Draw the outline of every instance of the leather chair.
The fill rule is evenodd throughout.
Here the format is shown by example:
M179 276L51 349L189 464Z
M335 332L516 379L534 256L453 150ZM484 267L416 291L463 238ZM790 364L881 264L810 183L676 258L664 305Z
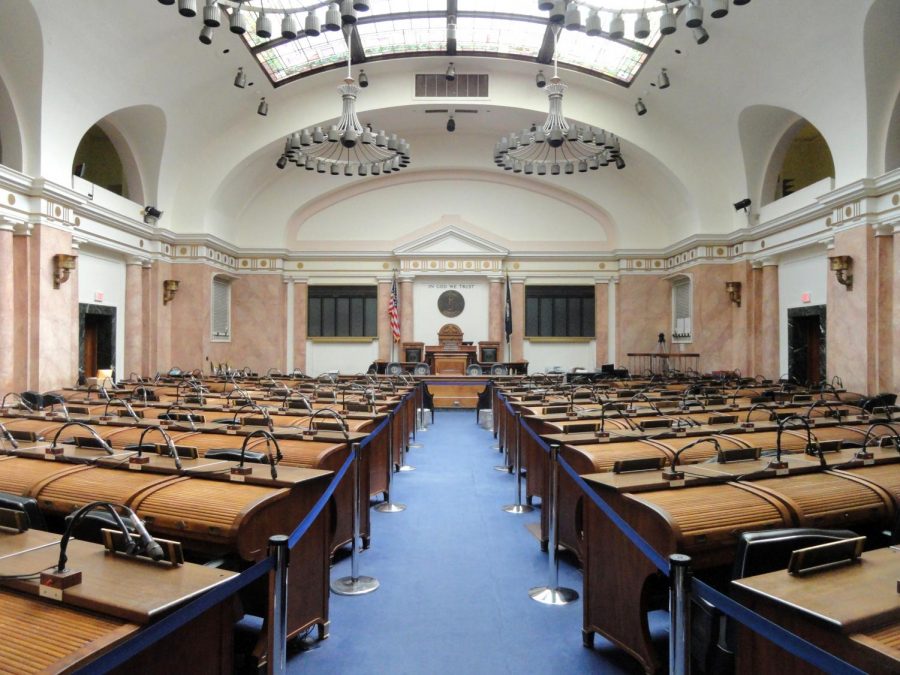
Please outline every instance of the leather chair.
M417 375L422 376L430 374L430 369L427 363L416 363L412 370L413 375Z
M38 507L37 501L34 498L26 497L4 492L0 492L0 508L8 509L25 513L29 524L29 528L41 530L46 530L47 526L43 516Z
M478 423L481 410L488 410L492 409L492 386L489 382L485 387L483 391L479 392L476 405L476 423Z
M390 375L402 375L405 371L401 363L397 362L391 362L387 364L385 370L385 374Z
M466 375L471 376L479 376L483 374L483 370L481 366L473 363L468 365L466 369Z
M497 375L502 376L508 374L508 368L506 364L496 363L491 365L490 372L491 375Z
M102 529L110 529L118 532L119 528L116 522L108 512L99 510L94 510L84 516L72 534L74 538L81 540L99 544L103 543ZM120 515L127 529L131 532L135 531L129 516ZM65 517L65 527L67 528L74 517L74 513Z
M811 546L858 537L858 533L848 530L832 530L809 528L789 528L741 533L731 573L731 579L738 579L780 570L786 570L793 551ZM733 672L735 636L733 622L712 605L695 598L692 601L691 630L691 654L697 671L705 673L724 673Z

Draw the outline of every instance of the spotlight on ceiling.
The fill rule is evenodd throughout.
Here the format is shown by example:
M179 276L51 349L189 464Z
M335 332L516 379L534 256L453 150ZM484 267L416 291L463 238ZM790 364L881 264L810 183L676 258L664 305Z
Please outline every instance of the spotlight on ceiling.
M238 35L243 35L248 29L247 17L245 13L240 11L234 11L231 15L229 22L229 31Z
M617 155L614 159L615 165L617 170L622 170L626 167L625 161L621 155Z
M456 78L456 70L454 66L453 62L450 62L445 74L446 81L454 81Z
M261 11L258 15L255 27L255 33L260 38L267 39L272 37L272 23L270 18L266 15L264 11Z
M337 3L331 3L328 8L323 26L326 31L332 31L332 32L340 30L342 22L339 8Z
M190 18L192 18L197 15L196 4L196 0L179 0L178 5L179 6L178 10L180 15Z
M553 9L554 4L553 0L539 0L538 5L538 9L542 11L549 11Z
M636 39L646 39L650 34L650 23L649 19L643 10L636 20L634 26L634 35Z
M676 20L675 15L667 4L664 13L660 16L659 25L659 30L662 35L670 35L676 31Z
M233 85L238 88L246 88L246 76L244 72L242 67L239 67L235 76Z
M159 210L153 206L149 205L145 207L144 212L145 219L149 218L154 219L159 219L162 215L163 212Z
M301 32L300 25L295 13L285 13L281 23L281 34L284 39L289 40L293 40L300 36Z
M286 156L282 154L276 162L276 167L279 169L284 169L286 166L287 162L287 158Z
M206 4L203 13L203 21L204 25L211 28L215 28L221 26L221 15L217 0L206 0Z
M703 9L698 0L689 0L689 4L685 9L685 25L690 28L696 28L702 26L703 20Z
M597 9L591 9L586 22L585 31L588 36L595 37L602 34L602 21Z
M446 130L451 133L455 131L456 127L456 124L452 114L449 117L446 127Z
M322 26L321 22L314 11L310 11L307 15L305 21L305 34L310 37L315 37L320 35L320 30Z
M567 4L566 0L557 0L551 4L553 5L550 10L549 21L555 24L560 24L564 23Z
M576 2L569 2L565 11L564 18L564 25L567 30L574 31L582 30L581 16L579 8Z
M647 109L640 96L634 106L636 112L638 116L642 116L647 113Z
M368 87L369 83L368 78L364 70L361 69L359 74L358 81L359 86L363 88Z
M542 70L539 70L535 79L537 88L542 88L546 86L546 80Z
M708 4L710 8L710 16L717 19L727 16L729 10L728 7L728 0L709 0Z
M174 4L174 0L159 0L159 3L163 5L172 5Z
M705 28L701 26L693 29L693 33L695 41L698 45L702 45L709 41L709 35Z
M199 37L199 41L204 44L207 45L211 44L212 42L213 29L208 26L204 26L200 33Z
M745 198L733 204L735 210L742 210L747 211L751 204L751 198Z
M268 104L264 96L260 100L257 111L257 114L261 116L267 116L268 112Z
M657 80L657 85L660 90L665 89L670 87L670 80L666 69L662 68Z
M620 12L612 20L610 24L609 39L618 40L624 37L624 20Z
M342 24L352 24L356 23L358 19L354 4L351 0L342 0L340 6L341 20Z
M738 6L742 6L748 4L749 4L750 0L733 0L734 5Z

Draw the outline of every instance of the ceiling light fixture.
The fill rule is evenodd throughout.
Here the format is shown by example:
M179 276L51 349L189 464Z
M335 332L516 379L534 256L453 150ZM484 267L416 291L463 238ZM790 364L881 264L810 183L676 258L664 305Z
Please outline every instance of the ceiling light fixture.
M535 79L537 88L544 88L546 85L546 79L544 75L542 70L539 70Z
M544 175L558 175L562 172L572 174L577 169L580 174L613 163L619 168L625 168L621 155L619 139L611 133L588 126L582 127L568 124L563 114L562 99L567 87L558 76L558 64L554 48L554 74L546 88L549 101L549 113L543 127L534 126L505 136L494 147L494 161L499 167L517 173ZM558 38L560 26L554 28L554 44Z
M364 88L368 87L369 83L367 75L365 73L364 69L361 69L359 74L358 81L360 87Z
M709 34L705 28L701 26L698 27L692 29L692 30L695 41L698 45L702 45L709 41Z
M454 62L450 62L445 74L446 81L452 81L456 79L456 70L453 63Z
M452 114L449 117L446 127L446 130L451 133L455 131L456 127L456 124Z
M408 166L410 161L409 146L406 140L394 134L389 135L384 131L372 131L371 126L363 127L357 116L355 104L360 88L351 75L352 58L349 45L353 28L352 24L348 36L347 74L343 84L338 87L343 103L340 121L327 130L317 127L294 132L287 138L282 156L298 166L321 173L350 176L357 174L361 176L387 174Z
M244 72L242 67L238 67L238 69L233 82L234 86L238 88L246 88L246 76Z
M658 76L657 81L657 85L660 90L670 88L670 80L666 68L662 68Z
M257 111L257 114L261 116L268 116L268 104L264 96L260 100Z
M642 116L647 113L647 109L645 104L643 103L642 98L639 97L636 102L634 107L636 112L638 116Z

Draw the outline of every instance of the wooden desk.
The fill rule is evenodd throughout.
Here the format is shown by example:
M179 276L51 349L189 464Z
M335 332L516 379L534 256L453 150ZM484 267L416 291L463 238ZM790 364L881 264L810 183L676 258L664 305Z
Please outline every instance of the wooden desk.
M897 640L900 633L900 596L897 592L897 581L900 577L900 551L889 548L865 552L859 563L803 576L791 576L785 570L733 581L732 586L737 599L778 624L867 672L878 673L895 673L900 671L900 651ZM742 626L738 626L736 668L739 673L781 672L812 673L820 672Z
M467 366L470 358L464 353L454 353L444 352L432 354L433 364L433 370L436 375L465 375Z

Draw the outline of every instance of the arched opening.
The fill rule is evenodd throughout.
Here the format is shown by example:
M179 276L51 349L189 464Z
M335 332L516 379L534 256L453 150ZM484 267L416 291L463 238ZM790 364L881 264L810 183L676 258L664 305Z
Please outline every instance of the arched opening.
M900 95L898 95L893 108L893 111L889 125L885 151L885 170L888 172L900 168Z
M130 197L129 187L126 180L122 159L110 136L96 123L83 135L74 155L72 170L74 174L93 184L126 198Z
M811 124L804 120L789 130L784 139L785 153L778 172L773 200L785 197L826 178L834 178L835 172L834 163L830 149L822 134Z

